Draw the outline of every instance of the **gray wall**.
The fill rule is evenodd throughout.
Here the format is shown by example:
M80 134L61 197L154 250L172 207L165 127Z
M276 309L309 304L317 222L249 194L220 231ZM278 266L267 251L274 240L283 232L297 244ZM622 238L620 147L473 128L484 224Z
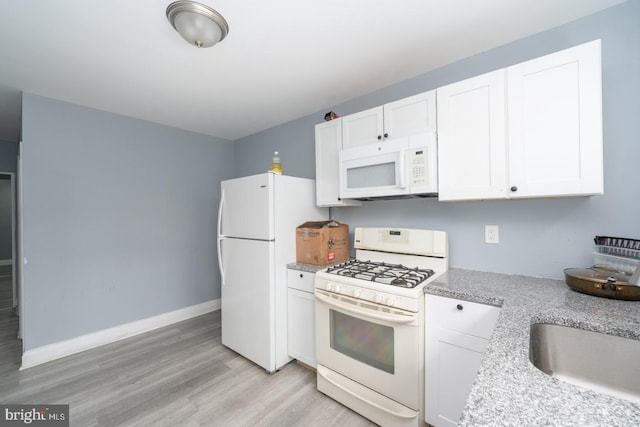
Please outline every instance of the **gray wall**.
M333 217L353 226L383 226L445 229L449 234L451 267L559 278L563 277L563 268L589 266L592 261L592 240L595 235L613 235L640 239L640 183L638 161L640 157L640 101L640 1L631 1L565 25L471 57L342 104L328 107L311 115L240 140L236 142L236 171L238 175L248 175L262 171L267 167L271 151L278 149L282 154L284 174L314 178L314 125L321 122L325 111L332 110L345 115L536 57L598 38L602 39L605 179L605 196L559 199L444 203L436 200L404 200L367 202L362 208L332 208ZM500 225L500 245L488 245L484 243L484 224Z
M220 286L215 252L217 207L220 181L233 175L234 151L232 142L95 110L29 94L23 96L22 130L24 255L27 260L24 273L24 346L26 350L70 338L219 298Z

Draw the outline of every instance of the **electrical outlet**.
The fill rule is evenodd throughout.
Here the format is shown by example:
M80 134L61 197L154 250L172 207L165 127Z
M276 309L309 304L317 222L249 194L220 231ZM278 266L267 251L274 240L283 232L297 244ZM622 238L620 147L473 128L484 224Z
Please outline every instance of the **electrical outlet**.
M485 225L485 243L492 244L498 244L499 242L499 227L496 225Z

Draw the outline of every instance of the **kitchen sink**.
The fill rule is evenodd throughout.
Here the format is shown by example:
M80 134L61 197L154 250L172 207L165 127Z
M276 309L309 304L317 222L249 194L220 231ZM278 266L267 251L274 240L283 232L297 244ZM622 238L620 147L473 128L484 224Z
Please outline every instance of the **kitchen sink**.
M530 361L543 372L562 381L635 402L640 404L640 341L607 334L558 325L538 323L531 325L529 355Z

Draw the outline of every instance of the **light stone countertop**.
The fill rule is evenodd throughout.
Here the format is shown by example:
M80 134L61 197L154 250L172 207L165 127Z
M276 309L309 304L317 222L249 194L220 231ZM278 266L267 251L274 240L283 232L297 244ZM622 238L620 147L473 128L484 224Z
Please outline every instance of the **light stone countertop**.
M529 362L529 332L531 323L551 323L611 334L640 340L640 301L619 301L582 294L572 290L563 281L522 276L454 269L445 273L425 287L425 293L500 306L501 312L459 424L463 426L489 426L498 425L523 426L640 426L640 404L603 394L560 381L541 372Z
M316 265L303 263L293 262L294 263L290 263L285 266L289 269L297 270L306 272L315 273L318 271L323 269L329 266L330 265Z

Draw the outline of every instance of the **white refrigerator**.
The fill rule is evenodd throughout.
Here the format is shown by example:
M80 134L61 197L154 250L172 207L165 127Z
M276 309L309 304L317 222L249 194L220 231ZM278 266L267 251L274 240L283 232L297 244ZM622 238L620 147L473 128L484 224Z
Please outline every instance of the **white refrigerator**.
M287 353L287 299L286 264L296 261L296 227L307 221L328 219L328 208L318 208L315 203L315 181L306 179L269 173L222 181L218 220L218 259L221 275L221 338L223 344L272 373L291 360Z

